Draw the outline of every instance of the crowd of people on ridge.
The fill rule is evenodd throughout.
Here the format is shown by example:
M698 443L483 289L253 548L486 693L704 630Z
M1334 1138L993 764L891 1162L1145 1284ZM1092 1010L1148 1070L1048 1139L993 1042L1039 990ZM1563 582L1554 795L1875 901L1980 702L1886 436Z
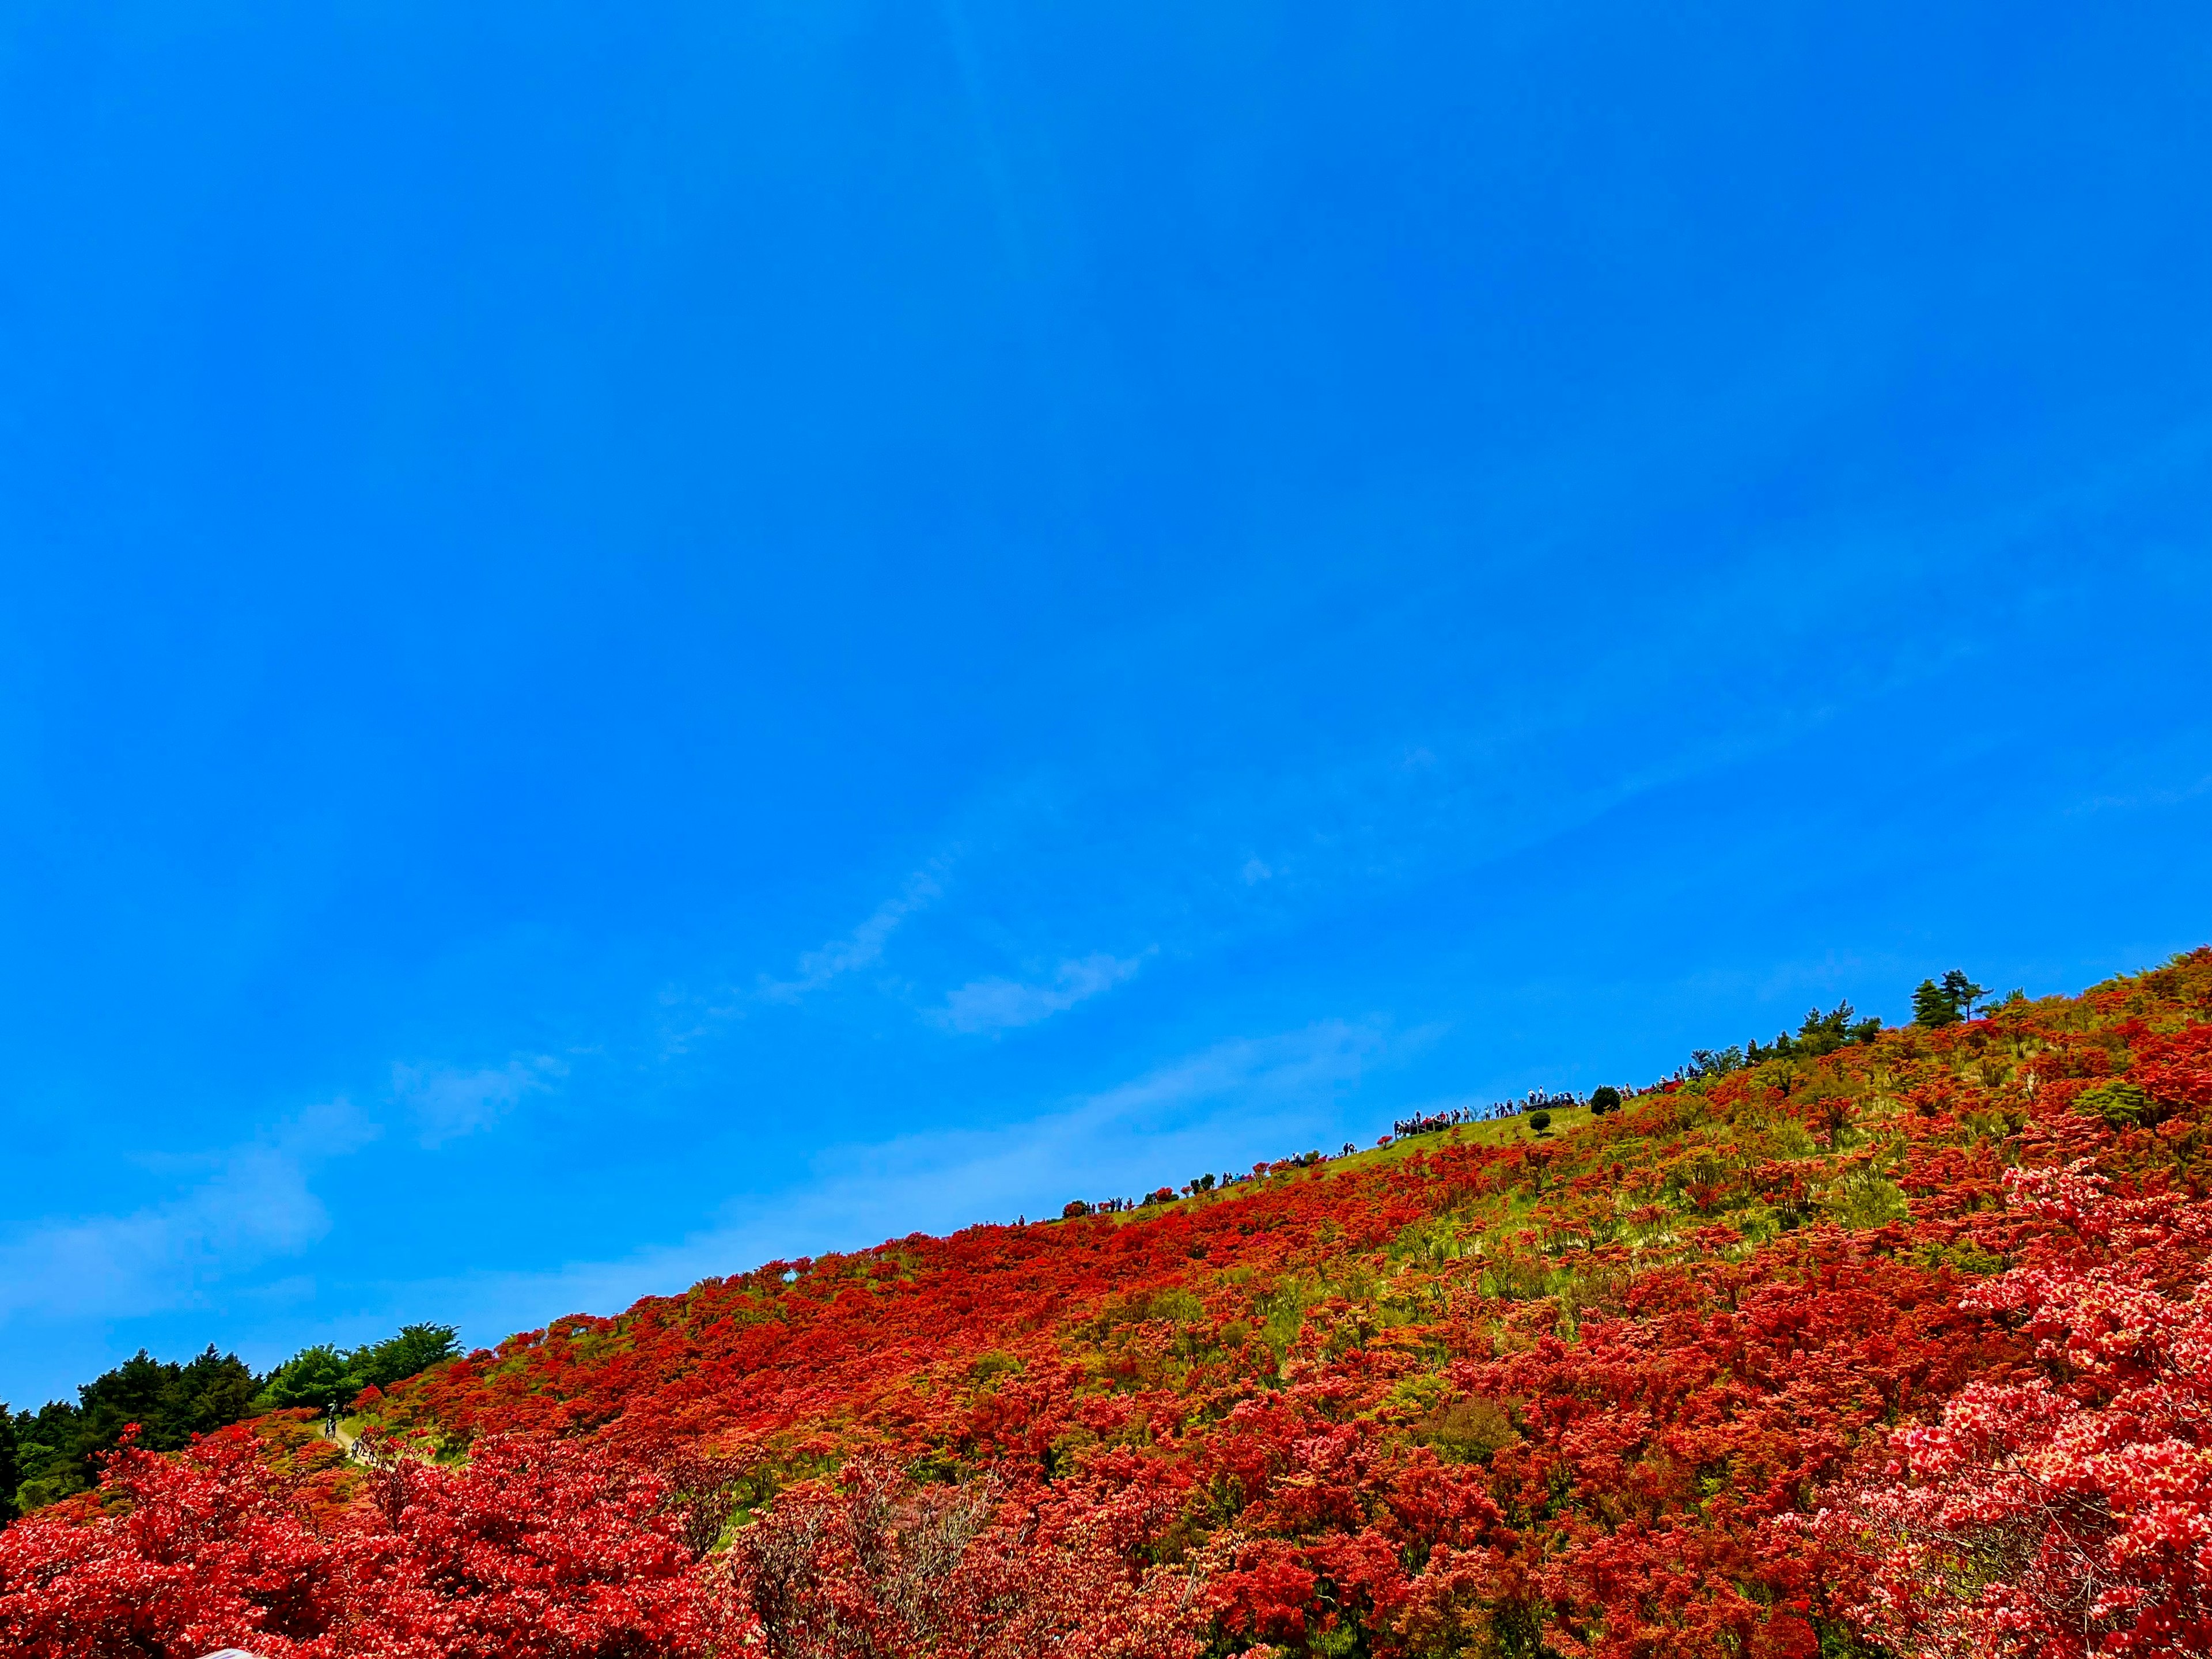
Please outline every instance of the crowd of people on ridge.
M1393 1138L1403 1138L1439 1132L1467 1123L1510 1119L1527 1113L1555 1111L1600 1103L1600 1110L1642 1091L1632 1088L1622 1090L1602 1088L1588 1096L1570 1092L1554 1094L1532 1089L1522 1101L1494 1103L1486 1109L1459 1108L1397 1121L1393 1125Z
M1255 1163L1249 1175L1203 1173L1178 1189L1166 1187L1157 1188L1134 1202L1124 1198L1109 1198L1095 1201L1072 1200L1062 1211L1063 1219L1093 1214L1115 1214L1154 1205L1173 1202L1179 1197L1195 1196L1296 1170L1316 1166L1327 1160L1320 1151L1311 1151L1288 1158ZM1351 1143L1345 1143L1342 1155L1349 1156L1358 1149Z
M1395 1139L1443 1131L1467 1123L1508 1119L1520 1115L1586 1106L1603 1113L1644 1090L1601 1087L1587 1096L1531 1090L1523 1101L1495 1103L1485 1110L1461 1108L1394 1121L1392 1133L1377 1138L1376 1146L1388 1146ZM1071 1200L1062 1211L1062 1218L1117 1214L1228 1188L1244 1182L1322 1164L1330 1156L1311 1150L1292 1158L1255 1164L1249 1174L1204 1174L1178 1188L1161 1187L1135 1200L1116 1196L1096 1200ZM1337 1156L1351 1157L1360 1149L1346 1141Z

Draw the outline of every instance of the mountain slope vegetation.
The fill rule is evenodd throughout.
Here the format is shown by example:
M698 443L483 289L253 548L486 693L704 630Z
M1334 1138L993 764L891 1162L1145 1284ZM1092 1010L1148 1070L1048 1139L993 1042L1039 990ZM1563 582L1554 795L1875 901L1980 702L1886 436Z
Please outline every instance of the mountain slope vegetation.
M1881 1030L1842 1008L1774 1047L1721 1052L1611 1109L1456 1125L1333 1159L1291 1158L1180 1199L763 1267L604 1317L571 1316L355 1397L350 1455L282 1411L167 1458L126 1444L101 1489L0 1533L0 1646L33 1655L198 1652L229 1643L264 1654L1206 1655L1814 1656L2211 1651L2212 1227L2212 949L2076 996L1985 1006L1963 975L1923 988L1921 1024Z

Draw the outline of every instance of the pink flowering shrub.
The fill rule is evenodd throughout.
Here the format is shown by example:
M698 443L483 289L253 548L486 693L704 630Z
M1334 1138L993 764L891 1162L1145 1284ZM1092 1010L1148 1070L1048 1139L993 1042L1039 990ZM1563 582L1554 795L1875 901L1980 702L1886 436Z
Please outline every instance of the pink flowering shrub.
M2028 1212L2058 1227L2061 1243L1969 1296L1969 1306L2019 1321L2045 1372L2018 1381L1976 1381L1952 1398L1936 1425L1901 1431L1887 1478L1820 1519L1844 1562L1857 1620L1893 1650L1941 1659L1987 1659L1996 1655L2212 1654L2212 1204L2166 1194L2118 1199L2083 1160L2059 1171L2014 1171L2011 1184Z

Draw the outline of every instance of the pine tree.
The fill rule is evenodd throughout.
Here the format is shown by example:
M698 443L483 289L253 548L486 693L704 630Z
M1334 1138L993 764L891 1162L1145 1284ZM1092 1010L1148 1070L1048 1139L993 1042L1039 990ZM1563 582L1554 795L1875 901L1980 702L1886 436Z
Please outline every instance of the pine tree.
M1944 975L1942 987L1960 1018L1972 1018L1978 1003L1990 995L1988 989L1971 981L1963 971L1955 969Z
M1913 994L1914 1024L1926 1028L1934 1029L1957 1023L1960 1016L1951 999L1932 978L1922 981Z
M1977 1003L1990 994L1986 988L1973 983L1961 969L1948 970L1940 983L1933 980L1924 980L1913 994L1914 1023L1927 1029L1945 1026L1972 1017Z

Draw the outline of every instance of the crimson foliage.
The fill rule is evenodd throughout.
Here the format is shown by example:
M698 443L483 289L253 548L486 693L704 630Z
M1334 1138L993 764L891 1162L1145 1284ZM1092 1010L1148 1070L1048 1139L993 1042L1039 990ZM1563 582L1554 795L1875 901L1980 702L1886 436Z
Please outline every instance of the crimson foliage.
M0 1535L0 1625L9 1655L200 1654L234 1645L274 1659L625 1659L707 1646L714 1636L709 1601L657 1478L603 1448L487 1437L461 1468L394 1458L346 1479L341 1493L316 1459L272 1455L270 1439L239 1429L204 1438L175 1460L127 1445L112 1456L101 1492L109 1507L69 1516L47 1510Z

